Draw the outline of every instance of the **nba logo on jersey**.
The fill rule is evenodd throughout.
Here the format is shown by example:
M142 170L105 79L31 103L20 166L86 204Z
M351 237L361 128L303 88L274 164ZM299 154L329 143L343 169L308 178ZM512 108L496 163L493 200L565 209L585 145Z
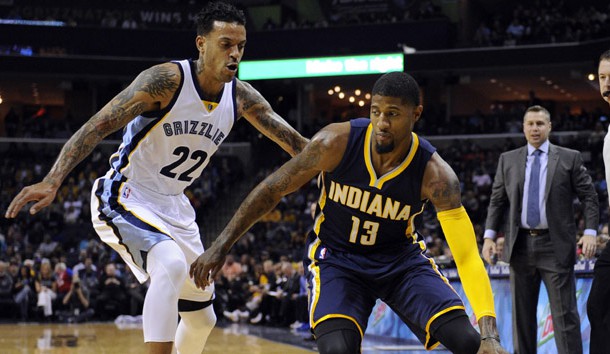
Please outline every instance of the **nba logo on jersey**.
M131 192L130 188L129 187L125 187L124 191L123 189L122 197L126 199L128 198Z
M321 259L321 260L326 258L327 254L327 249L328 248L325 247L321 248L319 255L319 259Z

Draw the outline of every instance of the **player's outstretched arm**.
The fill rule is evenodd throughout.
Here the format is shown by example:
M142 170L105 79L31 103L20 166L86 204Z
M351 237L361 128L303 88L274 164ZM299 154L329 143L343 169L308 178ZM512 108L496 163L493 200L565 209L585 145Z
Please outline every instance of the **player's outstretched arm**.
M72 169L79 163L107 136L123 127L130 121L143 112L157 110L167 104L171 99L180 81L179 70L175 64L168 63L155 66L144 71L126 88L116 96L82 126L65 144L51 169L42 182L23 188L19 194L12 200L5 214L6 218L14 218L26 203L33 201L38 201L29 209L30 213L34 214L51 203L54 199L57 191L63 181Z
M436 152L427 164L423 179L422 198L429 199L435 207L442 228L457 265L460 278L465 292L479 323L481 332L481 346L478 353L507 353L499 344L499 335L497 330L492 289L487 273L479 254L474 229L468 215L461 203L460 183L453 170Z
M198 287L206 287L220 270L231 247L253 224L277 205L282 197L295 191L323 171L332 171L340 162L346 147L349 134L350 122L331 125L318 132L299 154L290 160L260 183L245 199L228 224L216 240L190 267L190 274Z
M248 83L243 81L237 80L236 90L238 110L238 113L249 121L256 129L275 142L293 157L303 150L309 140L302 136L280 116L274 111L266 99L255 89Z

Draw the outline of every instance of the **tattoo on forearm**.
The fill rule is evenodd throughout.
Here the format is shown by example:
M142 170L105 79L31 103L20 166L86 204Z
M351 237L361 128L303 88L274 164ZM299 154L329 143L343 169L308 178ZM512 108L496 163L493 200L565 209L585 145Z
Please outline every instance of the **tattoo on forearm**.
M450 208L458 208L461 204L461 198L460 185L458 180L451 180L449 181L441 181L433 183L432 189L433 203L438 206L445 205Z
M237 91L237 99L239 103L240 112L249 112L258 118L258 122L263 128L274 136L280 141L287 146L296 154L302 150L308 141L303 138L291 127L278 116L276 117L271 109L261 96L245 88Z
M293 176L300 171L306 171L316 167L324 153L324 147L318 143L311 143L305 152L289 162L279 170L270 175L253 190L243 202L230 223L227 227L231 236L230 242L231 246L248 228L265 214L274 208L282 197L298 186L294 185L295 181Z

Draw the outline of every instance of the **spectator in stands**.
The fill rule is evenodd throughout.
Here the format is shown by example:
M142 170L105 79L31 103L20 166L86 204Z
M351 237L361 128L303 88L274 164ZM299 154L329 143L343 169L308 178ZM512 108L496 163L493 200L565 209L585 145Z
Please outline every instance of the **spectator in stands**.
M277 277L274 269L275 267L273 260L268 259L262 263L263 270L258 279L258 285L255 291L260 292L260 304L257 311L251 311L251 323L255 324L268 322L271 318L273 296L268 293L277 291Z
M610 248L606 245L596 262L594 272L594 278L587 304L587 312L591 326L590 354L597 354L606 353L610 347ZM610 103L610 49L600 55L598 69L598 77L600 93L605 102ZM610 133L608 133L605 138L603 146L603 158L605 166L605 175L607 180L610 179ZM608 230L605 224L606 230L606 238Z
M479 46L484 46L482 47L490 46L492 45L491 38L491 30L487 25L485 22L481 22L479 26L475 32L474 39L474 43Z
M171 353L174 341L178 351L201 352L216 320L212 307L213 287L198 289L188 275L188 267L203 250L194 211L183 192L202 171L238 118L243 117L294 157L308 141L276 113L255 88L235 78L246 43L245 14L233 5L221 2L207 3L197 17L197 59L163 63L145 70L128 86L85 123L66 143L55 163L42 182L24 188L13 200L6 212L7 218L14 218L29 201L38 201L29 210L34 214L51 203L68 174L107 136L124 127L123 144L116 155L106 176L96 180L91 199L95 229L103 239L119 253L141 282L151 278L143 316L144 339L151 352ZM162 117L164 124L150 124ZM131 237L118 239L118 233ZM116 26L116 21L111 22L106 26ZM132 145L138 149L124 149Z
M39 246L36 252L42 257L44 258L48 258L53 256L55 251L58 247L58 243L52 240L51 235L45 232L44 236L43 241Z
M278 309L278 317L279 321L278 325L282 327L288 327L296 321L296 301L300 291L300 275L295 270L292 264L286 261L287 262L282 262L281 267L282 276L285 280L280 289L278 289L278 296L277 296L279 308Z
M145 296L147 289L147 283L140 283L133 273L129 267L125 267L125 284L129 301L129 315L134 316L141 315L144 303Z
M69 270L64 262L58 262L55 266L54 270L56 294L57 298L55 302L58 306L58 309L63 307L64 304L63 299L72 287L72 274Z
M23 322L29 320L30 310L30 306L36 299L35 273L31 266L25 264L19 268L19 275L14 282L13 292L15 301L19 308L20 314L20 318Z
M236 278L240 276L242 272L242 265L238 262L236 262L234 256L232 255L228 255L225 263L222 269L222 274L228 281L232 281Z
M0 313L5 314L14 314L14 305L15 303L13 297L13 279L7 270L8 264L0 259Z
M488 263L497 251L494 239L504 216L508 210L508 229L505 233L507 248L506 254L510 264L510 277L514 314L513 339L515 351L521 353L535 353L537 346L537 325L535 309L538 303L540 286L542 279L548 292L558 354L572 354L583 353L580 329L580 320L577 308L574 268L576 249L573 199L577 196L584 205L586 230L581 242L585 256L591 258L595 253L597 228L599 217L599 202L592 181L579 152L552 144L548 140L551 129L551 114L542 106L532 106L527 109L523 119L523 130L528 145L501 154L496 172L487 216L483 256Z
M58 311L58 319L60 322L75 323L79 323L85 321L94 315L94 310L90 307L89 290L80 281L77 275L76 275L70 285L70 289L62 299L63 309L64 310Z
M307 279L305 275L304 267L302 262L298 262L298 269L297 273L299 277L299 292L293 295L295 302L295 318L296 320L290 327L299 331L306 331L310 330L309 319L308 300Z
M96 267L91 257L87 256L84 263L84 268L78 270L78 272L74 272L75 276L76 274L80 280L82 286L86 287L88 289L91 308L95 308L97 304L97 300L99 296L100 290L99 279L99 275Z
M87 267L87 263L89 263L89 267L92 268L93 272L97 272L97 267L92 263L92 259L89 256L86 249L81 249L79 252L79 263L76 264L72 269L73 274L79 274L79 272Z
M104 273L100 279L99 292L100 292L97 298L97 307L96 312L100 315L103 320L115 319L119 315L124 314L127 297L123 279L117 273L116 265L113 263L109 263L105 266Z
M41 262L39 272L36 277L35 285L37 296L37 305L39 313L43 315L45 320L50 320L53 313L53 304L57 296L57 286L54 273L49 259L44 258Z

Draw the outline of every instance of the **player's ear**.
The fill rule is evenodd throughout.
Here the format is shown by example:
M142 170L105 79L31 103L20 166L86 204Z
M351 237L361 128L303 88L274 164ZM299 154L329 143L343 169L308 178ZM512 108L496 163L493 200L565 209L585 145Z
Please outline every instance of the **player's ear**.
M199 35L196 38L196 45L197 49L199 52L203 52L204 51L206 39L205 36Z
M417 122L420 118L423 111L423 105L419 105L415 107L413 112L414 116L414 121Z

